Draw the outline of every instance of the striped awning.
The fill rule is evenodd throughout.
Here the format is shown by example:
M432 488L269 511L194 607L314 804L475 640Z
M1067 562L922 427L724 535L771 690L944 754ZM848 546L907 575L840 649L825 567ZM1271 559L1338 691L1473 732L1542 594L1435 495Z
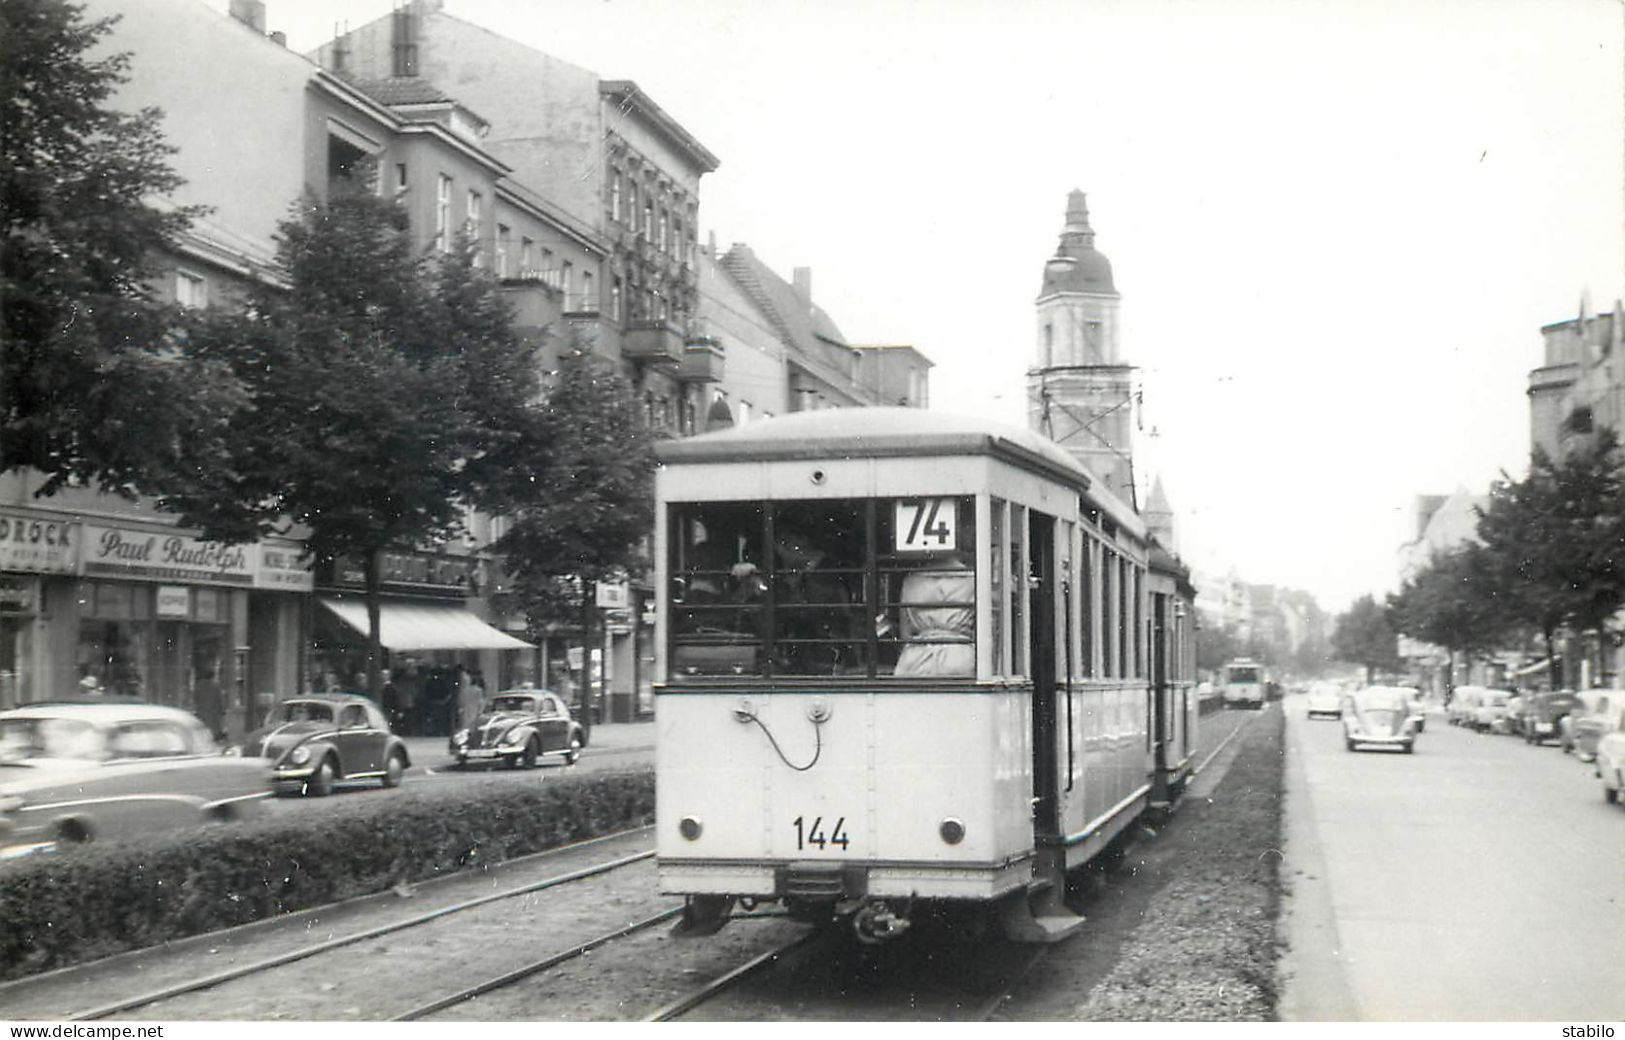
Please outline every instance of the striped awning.
M380 605L380 642L386 648L397 651L420 650L528 649L533 645L499 631L464 608L452 605L409 603L386 603ZM369 629L366 603L359 599L323 599L318 602L345 624L365 636Z

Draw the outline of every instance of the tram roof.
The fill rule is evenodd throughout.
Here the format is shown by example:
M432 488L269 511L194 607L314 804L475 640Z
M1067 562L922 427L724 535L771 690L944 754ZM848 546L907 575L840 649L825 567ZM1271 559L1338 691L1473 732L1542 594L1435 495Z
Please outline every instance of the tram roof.
M1029 429L974 416L912 408L880 406L816 410L756 420L740 426L655 444L656 455L661 463L708 463L928 456L987 455L1087 491L1115 520L1143 536L1143 525L1134 510L1095 480L1075 458L1056 443Z
M1042 436L1019 427L969 416L904 407L860 407L792 413L688 438L658 443L655 450L661 462L711 462L749 460L785 460L979 454L992 455L1086 488L1093 482L1090 476L1066 451Z

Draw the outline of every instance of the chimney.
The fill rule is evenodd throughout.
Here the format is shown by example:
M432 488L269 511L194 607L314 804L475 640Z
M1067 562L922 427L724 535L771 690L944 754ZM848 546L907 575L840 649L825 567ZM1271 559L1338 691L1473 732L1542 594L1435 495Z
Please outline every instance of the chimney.
M796 294L806 306L810 308L812 304L811 295L811 269L807 267L795 267L793 271L793 284Z
M231 17L253 30L258 34L263 35L265 31L266 17L266 7L263 0L230 0L229 11Z

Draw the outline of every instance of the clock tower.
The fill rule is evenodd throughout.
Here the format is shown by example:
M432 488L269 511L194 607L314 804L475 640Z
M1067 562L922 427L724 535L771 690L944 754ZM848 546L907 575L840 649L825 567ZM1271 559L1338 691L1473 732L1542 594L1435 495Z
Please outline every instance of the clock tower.
M1135 507L1131 437L1133 410L1131 367L1123 362L1119 349L1120 297L1115 288L1110 261L1095 248L1085 193L1075 190L1069 194L1065 223L1056 253L1045 264L1041 291L1037 299L1037 354L1035 366L1028 372L1028 426L1055 441L1082 463L1101 484L1126 503Z

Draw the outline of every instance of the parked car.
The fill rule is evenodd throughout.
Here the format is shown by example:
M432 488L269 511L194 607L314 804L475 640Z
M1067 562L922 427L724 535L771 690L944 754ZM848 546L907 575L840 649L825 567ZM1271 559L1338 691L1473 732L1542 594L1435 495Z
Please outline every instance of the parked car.
M273 780L280 791L295 790L307 796L327 796L340 780L378 779L385 788L398 786L411 761L405 742L391 731L383 713L375 703L360 695L343 693L311 693L284 700L272 708L261 727L246 738L240 751L244 756L270 760Z
M447 747L459 768L477 762L501 761L505 766L533 767L542 756L557 756L567 765L574 765L587 741L582 726L576 722L561 698L549 690L527 688L503 691L492 696L482 712L469 726L454 733Z
M1625 707L1625 691L1608 689L1582 691L1579 695L1582 706L1589 705L1587 710L1571 714L1568 735L1572 749L1581 761L1590 761L1595 757L1600 739L1604 734L1619 729L1621 712Z
M1595 758L1595 771L1602 783L1604 800L1611 804L1619 803L1621 791L1625 789L1625 711L1623 711L1614 730L1599 737Z
M1527 698L1521 721L1521 731L1526 743L1543 744L1548 740L1560 739L1563 721L1581 702L1572 690L1537 692Z
M1345 696L1339 687L1332 683L1316 683L1311 687L1307 697L1306 717L1310 719L1325 717L1336 719L1341 718L1343 701Z
M0 712L0 859L49 850L60 844L101 840L208 822L223 822L257 815L272 788L265 764L222 755L206 727L191 713L169 706L122 702L37 704Z
M1411 712L1407 695L1409 688L1374 686L1357 691L1349 700L1342 715L1347 750L1354 751L1361 744L1400 748L1406 753L1413 752L1416 735L1415 719Z
M1511 693L1505 690L1486 689L1478 695L1471 719L1466 725L1480 733L1497 732L1505 732Z
M1484 695L1489 692L1487 688L1479 686L1465 685L1456 687L1452 692L1446 711L1448 723L1452 725L1471 727L1478 707Z
M1403 687L1406 694L1407 705L1417 733L1424 732L1427 712L1427 706L1421 690L1415 687Z

